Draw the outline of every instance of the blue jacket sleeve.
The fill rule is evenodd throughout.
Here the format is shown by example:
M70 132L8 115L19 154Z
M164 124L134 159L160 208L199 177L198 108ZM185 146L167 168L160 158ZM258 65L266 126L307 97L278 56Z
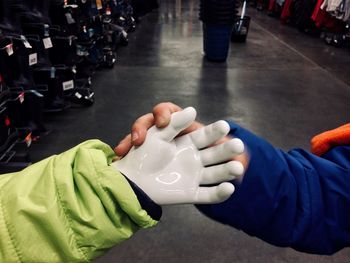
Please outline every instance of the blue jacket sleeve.
M267 242L277 246L290 247L303 252L322 254L331 254L345 247L350 245L350 146L343 146L335 147L323 156L319 157L298 148L287 153L275 148L267 142L234 123L230 123L232 136L242 139L248 149L251 158L249 166L241 184L236 186L236 191L230 199L221 204L197 206L203 213L216 220L242 230L250 235L260 238Z

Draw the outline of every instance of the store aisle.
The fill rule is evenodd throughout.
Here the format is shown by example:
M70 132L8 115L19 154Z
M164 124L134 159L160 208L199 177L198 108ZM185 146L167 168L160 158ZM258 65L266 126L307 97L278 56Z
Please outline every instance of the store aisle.
M144 18L135 33L131 34L129 46L120 50L118 61L114 69L96 73L95 81L96 103L91 108L71 109L65 114L48 117L48 125L55 130L31 148L32 159L36 161L69 148L86 139L97 138L114 145L128 132L133 121L140 115L150 111L155 104L162 101L171 101L183 106L194 106L198 111L198 119L207 123L221 118L232 119L285 150L295 147L309 148L309 138L317 133L340 125L350 119L350 75L348 69L350 58L348 50L325 46L322 41L299 33L293 28L280 25L278 21L250 9L253 20L247 43L232 45L229 58L226 64L211 64L202 58L202 36L201 25L198 19L198 0L165 0L160 2L160 9ZM350 250L346 249L331 257L316 256L299 253L291 249L276 248L229 227L214 222L203 216L192 206L164 207L162 221L156 228L139 232L131 239L116 247L95 262L221 262L350 262Z

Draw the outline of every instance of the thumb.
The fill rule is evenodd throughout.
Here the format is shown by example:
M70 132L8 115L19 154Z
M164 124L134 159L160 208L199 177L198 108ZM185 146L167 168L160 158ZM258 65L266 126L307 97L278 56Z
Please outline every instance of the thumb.
M232 195L235 190L235 189L234 185L228 182L224 182L217 186L209 187L199 187L197 195L194 201L195 204L213 204L220 203L228 199Z

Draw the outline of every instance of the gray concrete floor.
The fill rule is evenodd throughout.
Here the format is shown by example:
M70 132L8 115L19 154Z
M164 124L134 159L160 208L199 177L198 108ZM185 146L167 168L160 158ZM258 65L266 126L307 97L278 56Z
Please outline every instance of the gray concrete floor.
M86 139L97 138L113 145L129 132L132 122L140 115L150 111L155 104L164 101L172 101L182 106L193 106L197 109L199 119L206 123L225 118L232 119L266 139L276 146L286 150L296 147L308 149L310 137L322 131L338 126L350 120L350 91L349 50L327 46L319 39L306 36L295 29L281 25L278 21L252 9L247 12L253 17L247 43L232 45L227 63L217 64L204 61L202 55L202 35L201 24L198 20L198 0L161 1L160 9L144 18L137 31L130 36L130 45L120 50L117 64L113 70L98 72L94 79L96 102L91 108L72 109L67 113L49 118L48 123L55 131L31 148L34 161L69 148ZM242 232L215 222L201 215L192 205L164 207L162 220L157 227L139 232L129 240L114 248L95 262L194 262L350 262L350 249L345 249L330 257L303 254L287 248L274 247Z

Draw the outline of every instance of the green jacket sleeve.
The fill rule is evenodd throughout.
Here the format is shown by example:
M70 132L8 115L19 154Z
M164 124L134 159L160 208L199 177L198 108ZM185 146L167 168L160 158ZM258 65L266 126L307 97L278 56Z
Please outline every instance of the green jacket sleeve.
M0 262L90 262L95 258L103 254L106 250L128 238L139 229L154 226L157 222L141 206L132 188L124 176L109 166L114 156L113 150L107 145L97 140L89 140L59 155L50 157L29 167L18 173L5 174L0 176Z

